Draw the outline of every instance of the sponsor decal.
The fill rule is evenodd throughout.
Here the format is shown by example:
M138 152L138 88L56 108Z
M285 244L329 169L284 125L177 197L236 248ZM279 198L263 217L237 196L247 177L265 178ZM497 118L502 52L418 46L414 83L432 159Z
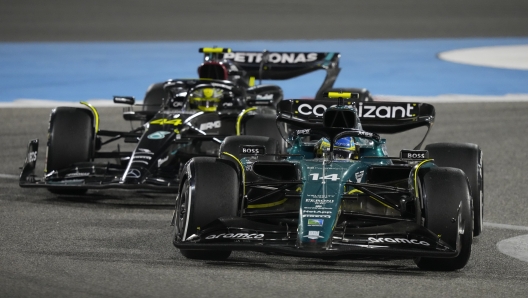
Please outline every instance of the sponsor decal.
M244 233L221 233L223 234L215 235L210 235L205 238L206 239L216 239L220 238L231 239L260 239L264 238L264 234L260 234L252 233L254 234Z
M322 199L306 199L306 202L318 204L321 204L334 203L334 200Z
M76 172L74 173L70 173L65 175L66 178L71 177L83 177L88 176L91 174L87 172Z
M359 107L358 116L365 118L393 118L393 119L414 117L416 116L413 112L413 110L416 106L416 104L407 103L405 107L401 106L376 106L372 105L364 104L360 102Z
M309 227L310 226L323 226L324 220L322 219L308 219L307 223Z
M166 135L170 134L172 132L166 131L158 131L156 132L151 134L146 137L149 139L155 140L164 139Z
M127 173L127 177L135 178L139 178L141 177L141 173L139 169L132 169Z
M364 171L360 171L355 173L356 182L359 183L360 183L364 175Z
M36 151L31 151L33 152L29 152L27 157L28 161L28 163L35 162L37 159L38 152Z
M173 108L179 108L183 107L183 102L179 101L173 101L172 104L171 104Z
M430 246L430 243L429 243L425 241L420 241L415 239L397 238L381 238L369 237L368 239L369 243L374 243L403 244L412 244L426 246Z
M266 63L267 62L272 63L303 63L315 61L317 60L317 53L279 53L273 52L269 53L255 52L232 52L230 53L225 53L223 56L224 59L228 59L243 63L260 63L263 59L267 59Z
M424 159L428 158L428 151L426 150L401 150L400 155L401 158L406 159Z
M165 162L168 160L169 156L166 156L166 157L162 159L158 159L158 167L159 167Z
M409 118L416 117L416 110L418 106L414 103L407 103L404 105L390 105L384 106L370 105L365 103L359 102L358 116L361 118L383 118L394 119ZM308 116L313 115L320 117L322 117L324 113L327 108L327 106L323 104L318 104L313 106L307 103L302 103L297 108L297 113ZM349 105L345 105L345 107L354 107Z
M305 103L298 106L297 112L303 115L313 115L321 117L323 116L323 114L327 107L325 105L321 104L316 105L313 107L309 104Z
M327 215L313 214L303 214L303 218L331 218L331 215Z
M240 153L243 154L265 154L265 146L246 145L242 145L241 147L240 145Z
M202 130L207 130L216 128L220 128L221 126L221 121L218 120L218 121L203 123L201 124L199 129Z
M259 100L272 100L273 98L273 94L266 94L260 95L260 94L256 96L256 99Z
M303 213L310 214L332 214L332 212L330 211L314 210L305 210L308 208L304 209L303 208ZM332 209L330 208L325 208L328 209Z
M298 130L296 131L296 135L301 135L310 134L311 129L301 129L303 130Z
M320 231L308 231L308 235L303 236L303 237L311 239L317 239L322 238L324 237L319 235Z
M137 151L142 153L149 154L154 154L153 152L148 149L142 148L138 148Z
M370 137L371 139L374 135L374 134L369 132L363 131L358 131L358 135L363 136Z

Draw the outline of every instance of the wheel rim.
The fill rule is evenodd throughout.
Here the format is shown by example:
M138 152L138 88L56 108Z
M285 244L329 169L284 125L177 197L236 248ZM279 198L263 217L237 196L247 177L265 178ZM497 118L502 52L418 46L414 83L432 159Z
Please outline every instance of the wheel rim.
M183 237L186 235L184 235L186 224L187 215L188 209L188 199L189 191L188 182L185 182L184 186L182 190L182 194L179 197L176 206L175 228L176 230L176 239L179 243L184 241Z

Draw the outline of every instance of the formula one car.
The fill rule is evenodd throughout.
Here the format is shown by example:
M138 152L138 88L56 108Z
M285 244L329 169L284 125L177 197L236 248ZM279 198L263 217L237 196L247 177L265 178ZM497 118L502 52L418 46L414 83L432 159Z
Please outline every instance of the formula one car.
M59 194L83 194L87 189L106 188L137 188L173 191L177 189L178 176L185 162L195 156L217 156L220 143L228 135L250 135L265 136L281 139L275 125L276 105L282 98L282 91L279 86L267 85L250 86L242 81L252 78L258 67L262 68L260 77L268 79L293 77L319 69L327 70L327 77L321 88L330 88L339 70L338 65L339 53L295 53L269 52L257 54L237 52L233 54L229 49L203 48L202 52L208 57L200 69L200 79L175 79L158 84L147 92L142 110L134 110L135 98L123 96L114 96L114 102L131 105L123 114L125 120L138 120L145 124L130 131L100 130L97 109L86 103L87 108L59 107L53 110L50 117L45 172L44 178L38 178L34 172L38 151L39 140L32 140L29 145L19 184L23 187L42 187ZM103 151L110 143L121 139L138 145L132 152ZM236 68L236 63L217 56L231 54L237 62L242 55L257 55L244 63L240 62L248 71ZM226 76L214 78L213 74L219 70ZM284 150L285 146L280 144L278 151ZM284 57L276 61L275 54ZM285 59L290 57L296 58L292 61Z
M336 90L357 92L361 95L361 101L373 101L367 89L351 88L353 89L333 88L334 83L341 69L339 67L340 54L335 52L271 52L265 50L261 52L253 51L233 51L229 48L214 48L200 48L199 52L204 54L203 61L198 68L198 76L202 79L211 79L231 82L240 88L245 89L249 100L266 105L270 101L275 104L283 100L283 91L278 85L261 84L262 80L284 80L293 78L319 70L326 70L326 75L314 98L321 98L323 93ZM147 111L148 118L153 116L161 107L167 94L164 88L166 81L150 85L143 101L143 111ZM254 85L258 78L260 84Z
M285 100L278 104L278 125L285 125L285 136L291 145L287 155L276 154L276 141L269 137L247 136L234 136L226 138L221 145L219 158L199 157L190 160L182 172L173 220L173 243L185 257L200 259L226 259L233 250L247 250L304 257L335 258L374 257L389 258L413 258L418 267L427 270L455 270L463 268L470 258L473 237L481 233L482 225L483 181L482 152L476 144L433 143L420 150L425 138L414 148L401 150L399 158L387 156L385 140L380 138L379 133L396 133L424 126L431 128L435 115L434 106L423 103L378 102L368 103L356 102L360 94L330 92L327 100Z

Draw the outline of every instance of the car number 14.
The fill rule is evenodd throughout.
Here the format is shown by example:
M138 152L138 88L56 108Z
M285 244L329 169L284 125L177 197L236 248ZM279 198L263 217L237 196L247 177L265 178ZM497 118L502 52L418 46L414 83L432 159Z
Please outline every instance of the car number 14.
M333 174L322 176L319 175L319 173L311 173L310 176L312 176L312 180L325 180L338 181L339 179L338 175L337 174Z

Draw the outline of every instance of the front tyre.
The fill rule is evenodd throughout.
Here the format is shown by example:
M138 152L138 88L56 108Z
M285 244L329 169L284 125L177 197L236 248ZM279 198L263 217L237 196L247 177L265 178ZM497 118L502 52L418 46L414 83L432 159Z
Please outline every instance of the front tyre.
M468 184L466 176L460 169L452 168L433 168L423 177L422 192L423 207L421 213L424 220L424 226L437 235L452 248L456 248L459 253L457 257L451 258L434 258L422 257L415 259L415 262L420 269L435 271L453 271L463 268L467 263L471 254L471 248L473 236L472 231L472 219L471 198Z
M83 108L67 107L58 107L52 111L50 118L48 137L48 142L46 164L46 173L57 171L70 167L75 163L90 161L93 155L95 134L94 121L91 111ZM72 195L85 193L87 189L75 189L55 188L51 187L47 189L52 193L61 194L68 194Z
M192 159L185 168L186 170L183 176L184 181L176 202L174 221L174 236L173 241L175 245L190 240L199 235L204 226L221 217L233 217L237 215L240 185L238 175L231 162L214 158L204 157L198 157ZM180 249L181 254L187 258L193 259L214 260L222 260L228 258L232 252L228 250L194 250Z

